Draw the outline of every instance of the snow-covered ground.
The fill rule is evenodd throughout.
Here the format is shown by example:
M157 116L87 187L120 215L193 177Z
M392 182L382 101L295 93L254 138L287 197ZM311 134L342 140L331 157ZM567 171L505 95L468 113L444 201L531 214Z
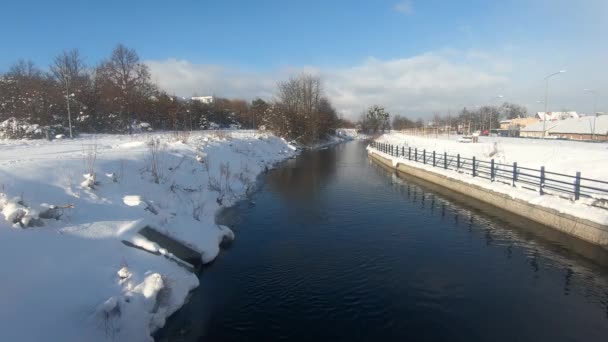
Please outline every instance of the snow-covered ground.
M494 159L499 163L510 164L517 161L519 167L539 168L543 166L549 171L573 175L579 170L584 177L608 181L608 143L589 143L570 141L544 140L498 137L480 137L479 143L464 143L458 142L458 136L449 136L445 135L422 137L393 132L382 136L376 141L401 146L410 146L420 151L425 149L429 152L434 151L441 154L445 152L452 155L459 154L463 157L470 158L474 156L480 160L487 160ZM592 203L597 204L598 199L592 199L575 201L557 196L546 195L542 196L537 192L499 182L492 182L478 177L474 178L468 174L422 164L403 158L380 154L397 162L420 168L509 195L509 196L575 216L587 219L603 225L608 225L608 209L588 205ZM604 203L604 198L598 200Z
M359 132L358 133L356 129L348 128L342 128L336 130L336 135L341 138L347 140L365 140L371 138L367 135Z
M509 164L516 162L521 166L539 169L542 165L548 170L573 175L579 170L583 177L608 180L608 143L591 143L561 140L551 140L516 138L500 137L479 137L479 143L464 143L458 142L459 136L452 135L448 137L447 135L430 136L426 137L409 135L398 133L390 133L382 136L378 141L401 146L405 144L420 149L442 153L455 154L459 153L464 157L470 158L474 156L484 160L495 159L495 162ZM496 150L496 155L489 156Z
M0 269L2 273L0 323L0 341L34 341L51 339L59 341L150 340L153 331L163 326L166 318L183 305L189 291L199 285L197 277L174 261L172 255L138 233L141 228L148 226L184 243L202 254L203 262L210 262L218 255L221 241L235 238L229 228L216 225L215 216L220 209L244 197L254 186L257 175L277 162L293 156L296 150L283 140L269 134L246 132L198 132L188 137L169 134L113 135L89 135L73 140L0 141ZM123 241L141 248L128 247Z

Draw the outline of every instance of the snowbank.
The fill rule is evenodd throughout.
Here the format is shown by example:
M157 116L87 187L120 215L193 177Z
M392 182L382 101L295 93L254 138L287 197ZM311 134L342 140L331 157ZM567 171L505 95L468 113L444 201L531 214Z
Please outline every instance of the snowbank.
M148 226L186 244L201 253L203 262L210 262L218 255L221 241L235 237L229 228L216 225L214 219L218 210L242 198L253 188L257 175L280 160L293 156L295 150L281 139L268 134L236 132L218 134L206 132L190 135L186 143L178 141L169 134L84 136L74 140L38 141L0 141L0 268L3 272L0 321L0 340L30 341L51 339L64 341L151 340L150 334L163 325L166 318L184 304L189 291L198 286L198 277L176 263L168 252L138 233L141 228Z
M434 151L438 153L461 154L461 156L470 158L474 156L484 160L494 158L496 162L508 164L515 162L519 165L537 169L544 165L546 170L574 175L579 170L583 177L598 179L607 179L606 170L608 170L608 143L590 143L560 140L551 140L497 137L479 137L479 143L466 144L458 142L459 136L451 135L452 136L442 135L425 137L408 135L400 133L390 133L379 137L378 142L416 147L420 150ZM495 150L496 154L490 157Z
M458 154L468 158L475 157L486 160L493 158L498 162L508 164L515 162L520 166L535 168L542 166L551 171L574 175L576 171L580 171L584 177L606 180L606 170L608 170L608 144L592 144L580 142L564 141L551 141L511 138L481 137L479 143L462 144L457 141L458 136L448 136L428 137L412 136L399 133L392 133L381 136L377 141L402 146L409 146L439 153ZM505 194L511 197L577 217L586 219L602 225L608 225L608 210L588 205L583 200L575 202L560 197L547 195L542 196L535 192L499 182L492 182L478 177L474 178L470 175L411 161L406 158L395 157L378 151L379 155L392 160L393 164L400 163L413 167L422 169Z

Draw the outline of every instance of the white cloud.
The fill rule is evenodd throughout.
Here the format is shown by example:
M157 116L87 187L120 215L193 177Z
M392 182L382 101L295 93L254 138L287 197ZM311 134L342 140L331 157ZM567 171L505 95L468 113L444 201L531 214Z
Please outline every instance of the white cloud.
M429 53L407 58L384 60L370 58L357 65L343 68L323 69L311 67L297 67L266 72L252 72L214 65L196 64L184 60L170 59L162 61L148 61L153 77L163 89L182 96L214 94L218 96L253 99L258 96L267 99L271 99L276 90L276 83L300 72L311 72L322 76L327 94L339 111L347 117L356 118L361 111L373 104L381 104L387 107L391 112L410 115L414 117L425 117L436 111L455 110L464 106L470 106L481 101L486 101L490 94L503 87L508 80L504 73L493 66L500 61L487 54L480 52L459 52L451 50L442 52Z
M466 63L456 63L439 54L424 54L415 57L383 61L375 59L370 59L360 65L345 69L325 72L324 78L329 96L338 108L350 117L354 117L366 107L375 103L384 105L392 112L414 116L426 116L435 111L443 112L450 108L454 110L459 107L472 105L492 89L502 88L508 79L502 74L485 71L481 65L470 65Z
M182 96L199 95L215 95L227 97L233 97L252 98L257 97L270 98L275 90L277 75L249 72L217 65L203 64L195 64L186 60L168 59L161 61L145 61L151 70L153 79L166 91Z
M414 12L413 5L412 1L408 0L405 0L395 5L395 10L402 13L406 15L412 15Z

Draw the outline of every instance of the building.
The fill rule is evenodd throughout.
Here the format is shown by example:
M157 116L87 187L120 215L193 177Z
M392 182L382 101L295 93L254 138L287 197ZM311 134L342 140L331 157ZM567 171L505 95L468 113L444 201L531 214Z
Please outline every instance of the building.
M535 117L521 117L519 118L504 120L500 121L500 129L496 130L498 135L503 136L508 136L515 137L519 136L519 133L522 128L541 121Z
M597 116L587 116L543 123L539 122L525 127L520 130L520 137L541 138L544 136L556 139L583 140L587 140L608 141L608 115L601 115Z
M215 100L214 96L196 96L191 98L192 101L198 101L206 104L210 104L214 102Z
M545 120L548 121L553 121L569 119L575 119L580 117L580 116L577 112L573 111L570 111L566 112L537 112L535 117L539 120L541 121Z

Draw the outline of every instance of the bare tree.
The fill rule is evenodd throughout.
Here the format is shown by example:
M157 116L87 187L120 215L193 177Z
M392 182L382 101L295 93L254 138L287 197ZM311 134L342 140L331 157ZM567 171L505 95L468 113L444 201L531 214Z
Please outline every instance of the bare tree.
M500 108L501 112L503 112L506 118L509 119L513 119L521 117L526 117L528 113L526 107L518 105L513 103L506 102L505 101Z
M282 109L284 115L282 128L283 134L292 135L298 137L305 137L314 142L318 140L321 134L319 130L321 114L319 112L322 96L322 83L319 77L308 74L302 74L297 77L292 77L288 81L279 83L279 92L278 96ZM292 125L287 125L288 120Z
M133 115L132 111L137 104L137 100L145 99L154 93L155 87L150 81L150 75L148 67L140 61L138 54L134 50L119 44L113 51L109 60L105 61L99 66L97 71L98 77L103 85L105 92L110 94L107 98L112 99L111 93L119 100L118 106L118 110L123 121L128 121L128 115Z
M55 57L53 64L50 67L51 72L58 82L64 87L69 128L70 138L73 138L72 123L70 104L70 100L72 96L72 91L74 86L83 76L86 71L86 68L83 60L78 50L73 48L72 50L66 51Z
M18 60L3 77L2 88L0 94L0 100L2 103L2 110L7 112L5 115L27 121L33 123L47 124L52 119L53 102L54 98L53 94L54 88L53 81L39 69L35 66L33 62L28 60Z

